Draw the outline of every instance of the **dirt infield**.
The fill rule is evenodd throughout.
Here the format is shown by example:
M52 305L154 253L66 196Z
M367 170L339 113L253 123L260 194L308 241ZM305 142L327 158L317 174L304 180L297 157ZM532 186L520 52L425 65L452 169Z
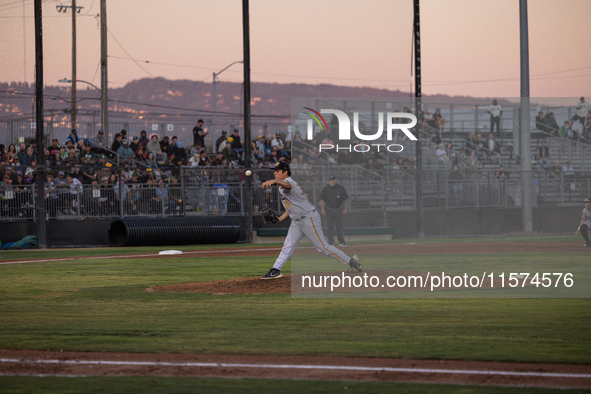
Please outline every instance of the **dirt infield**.
M270 280L262 280L258 277L232 279L157 286L145 290L149 292L201 292L215 295L238 294L266 294L291 293L293 285L298 294L319 293L325 293L330 289L330 285L314 287L311 283L320 283L322 277L331 276L351 278L361 277L358 283L362 283L363 277L378 277L381 283L387 283L389 277L408 277L413 276L417 282L405 281L405 287L396 286L387 290L392 291L430 291L428 285L429 274L424 272L396 270L370 270L362 273L350 271L344 272L340 271L315 273L314 282L306 280L306 285L302 285L303 275L286 275L281 278ZM376 290L370 286L363 286L357 287L349 286L336 288L331 292L338 293L347 293L372 292ZM480 288L502 288L501 279L495 278L492 286L487 277ZM449 285L437 287L437 291L457 289ZM415 286L419 279L426 287ZM463 277L451 275L451 279L458 278L461 283Z
M572 365L430 360L421 360L284 356L168 354L98 353L15 350L0 350L0 375L68 376L185 376L208 377L341 380L408 382L463 384L498 386L550 387L559 388L591 388L591 366Z

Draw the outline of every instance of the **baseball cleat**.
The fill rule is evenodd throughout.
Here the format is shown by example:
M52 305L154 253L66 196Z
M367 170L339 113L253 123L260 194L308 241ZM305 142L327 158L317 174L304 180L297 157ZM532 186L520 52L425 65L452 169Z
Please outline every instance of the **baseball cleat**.
M585 247L591 247L591 243L586 243L582 245Z
M345 243L340 243L339 246L343 247L347 247L348 245Z
M284 275L281 274L281 271L274 268L272 268L268 273L260 278L261 279L265 280L270 279L275 279L280 278Z
M354 255L350 260L349 265L351 268L361 272L363 271L363 267L361 266L359 257L356 255Z

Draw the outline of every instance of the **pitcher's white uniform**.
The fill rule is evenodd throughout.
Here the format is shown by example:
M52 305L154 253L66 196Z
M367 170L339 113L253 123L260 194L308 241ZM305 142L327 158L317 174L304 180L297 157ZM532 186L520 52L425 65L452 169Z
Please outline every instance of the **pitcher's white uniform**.
M350 258L344 252L329 244L325 240L321 225L321 218L319 214L305 196L301 188L290 176L284 180L292 185L291 189L279 188L282 203L291 219L291 223L282 249L273 267L276 269L281 270L294 251L303 236L307 236L318 252L333 258L345 265L349 265Z

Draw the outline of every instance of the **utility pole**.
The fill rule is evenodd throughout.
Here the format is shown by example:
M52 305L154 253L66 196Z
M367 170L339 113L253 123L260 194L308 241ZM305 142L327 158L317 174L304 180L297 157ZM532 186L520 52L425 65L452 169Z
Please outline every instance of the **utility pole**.
M76 58L76 49L77 45L76 40L76 0L72 0L72 65L72 89L71 93L72 99L71 125L71 129L77 129L76 123L77 119L76 112L77 114L77 87L76 82L77 76L76 67L77 69Z
M107 68L107 21L106 0L100 0L100 20L101 42L101 121L105 139L108 143L109 139L108 114L108 91Z
M76 7L76 0L72 0L72 6L57 5L56 8L58 12L62 12L66 13L69 8L72 12L72 72L71 103L72 107L71 112L71 129L76 129L77 116L77 88L76 84L77 74L76 70L77 66L76 58L77 60L76 50L77 46L76 37L76 14L80 12L83 7Z

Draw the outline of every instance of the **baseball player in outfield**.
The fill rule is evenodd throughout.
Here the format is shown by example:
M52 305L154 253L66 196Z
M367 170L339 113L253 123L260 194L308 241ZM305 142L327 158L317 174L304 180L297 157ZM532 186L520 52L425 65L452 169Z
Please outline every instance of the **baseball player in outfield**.
M266 181L260 186L264 189L269 188L273 185L278 185L282 203L286 212L279 217L279 221L284 221L289 215L291 222L288 233L281 251L272 269L260 279L273 279L282 277L281 270L294 251L303 236L307 237L315 247L317 251L355 269L360 272L363 270L357 255L349 257L343 252L326 242L321 225L321 217L314 207L308 200L300 187L291 177L291 172L288 164L284 162L278 162L274 168L274 180Z
M578 228L575 234L577 235L581 234L585 240L586 243L582 246L591 247L591 243L589 239L588 232L591 228L591 198L585 198L584 203L584 208L582 213L582 217Z

